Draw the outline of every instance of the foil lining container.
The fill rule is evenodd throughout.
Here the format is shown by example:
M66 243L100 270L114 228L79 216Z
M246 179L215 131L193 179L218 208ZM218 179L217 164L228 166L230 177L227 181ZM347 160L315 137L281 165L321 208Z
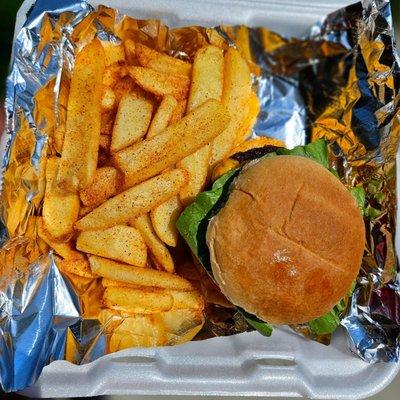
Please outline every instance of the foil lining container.
M0 383L4 391L20 390L34 383L44 366L55 360L65 359L75 363L87 363L109 352L104 321L99 322L100 304L99 283L92 279L72 277L60 270L54 254L38 236L37 217L41 211L44 190L43 163L52 140L65 123L69 83L76 53L96 35L102 40L116 42L129 37L184 59L192 59L196 50L203 45L217 40L225 46L234 46L235 27L200 28L196 27L169 29L156 20L134 20L106 7L95 9L83 0L52 1L37 0L15 40L11 72L7 82L6 112L7 116L4 143L2 194L0 205L2 221L0 259ZM312 28L306 38L284 38L266 28L249 28L253 60L249 60L254 74L254 85L261 101L261 111L253 130L253 136L272 136L282 140L290 147L323 138L329 141L330 160L344 184L350 187L362 185L366 193L365 225L367 233L365 255L354 293L341 321L348 334L349 348L367 362L399 361L400 354L400 272L394 248L396 212L396 156L400 131L400 64L395 49L389 1L385 0L366 0L333 13ZM250 329L238 313L228 307L209 305L206 314L206 323L196 339L240 333ZM314 337L306 326L295 326L296 332L328 344L330 337Z

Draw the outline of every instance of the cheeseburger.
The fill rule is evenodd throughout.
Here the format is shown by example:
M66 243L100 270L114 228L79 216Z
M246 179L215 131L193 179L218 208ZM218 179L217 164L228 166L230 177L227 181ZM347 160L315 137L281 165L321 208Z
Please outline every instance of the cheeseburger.
M328 167L326 143L323 141L292 150L273 148L266 149L261 158L259 149L253 153L258 159L245 162L216 181L211 191L200 194L194 203L185 210L178 222L178 229L228 299L246 314L264 322L274 324L300 324L309 323L323 317L323 323L331 322L327 319L343 299L347 299L360 269L364 248L365 228L359 206L351 193ZM316 333L329 333L334 329L324 326Z

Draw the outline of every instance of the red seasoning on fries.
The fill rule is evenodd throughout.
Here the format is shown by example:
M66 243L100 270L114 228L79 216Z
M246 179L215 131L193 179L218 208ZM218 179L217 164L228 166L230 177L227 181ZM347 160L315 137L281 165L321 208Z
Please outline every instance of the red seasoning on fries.
M66 123L57 128L54 142L57 152L48 156L45 170L46 186L41 216L37 217L38 233L43 245L53 249L61 271L84 287L97 278L101 302L96 307L101 310L100 321L119 318L119 323L106 325L110 349L116 350L132 346L176 344L193 339L204 323L205 300L194 284L176 273L184 262L180 254L182 245L175 223L184 208L203 190L211 177L213 164L229 156L233 148L241 145L250 131L258 110L258 98L251 91L250 71L242 55L248 57L244 30L241 34L242 51L207 44L197 49L191 62L179 59L129 37L116 44L94 38L78 52L71 79L69 94L65 90Z

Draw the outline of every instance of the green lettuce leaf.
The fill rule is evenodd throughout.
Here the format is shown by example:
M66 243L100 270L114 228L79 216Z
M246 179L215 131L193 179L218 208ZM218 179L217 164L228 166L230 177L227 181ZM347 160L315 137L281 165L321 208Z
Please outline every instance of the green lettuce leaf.
M317 335L330 334L334 332L338 328L340 324L340 319L338 314L335 309L333 309L327 313L319 318L309 322L308 325L313 333Z
M292 149L287 149L283 148L277 149L276 154L279 155L294 155L303 156L311 159L317 162L327 169L329 169L328 149L326 140L321 139L315 142L302 146L297 146Z
M242 309L238 308L239 312L243 315L247 322L247 323L264 336L268 336L267 337L271 336L273 330L272 326L253 315L248 313Z
M229 195L229 188L231 181L239 174L239 169L227 173L214 182L211 190L200 193L196 198L196 200L184 210L177 221L177 228L182 236L188 244L192 251L207 270L211 271L209 252L206 242L206 233L208 222L224 205Z
M365 210L365 215L370 218L373 219L378 218L382 213L382 211L377 209L370 205L368 205Z
M341 316L342 312L346 309L348 300L352 295L355 288L356 281L354 281L350 289L346 298L340 300L332 310L320 317L314 320L309 322L308 325L313 333L317 335L331 334L340 326Z
M366 194L364 188L361 186L357 186L349 189L350 193L356 201L362 215L363 215L364 217L366 209L365 211Z
M320 317L314 320L309 322L308 325L313 333L317 335L330 334L334 332L338 328L340 324L340 315L343 310L339 311L341 309L335 306L332 310ZM343 299L339 304L344 303Z

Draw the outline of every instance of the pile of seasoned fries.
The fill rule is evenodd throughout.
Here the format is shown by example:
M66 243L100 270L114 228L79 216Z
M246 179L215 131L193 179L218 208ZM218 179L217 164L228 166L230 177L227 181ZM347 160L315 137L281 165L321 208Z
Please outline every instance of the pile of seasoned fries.
M184 206L190 204L209 182L213 169L247 139L259 111L258 98L252 90L251 65L239 49L208 44L197 50L192 63L155 50L129 38L119 43L103 42L95 37L77 54L70 84L64 129L57 129L52 139L55 150L47 157L44 201L38 231L40 238L54 250L60 269L71 276L101 280L102 300L102 321L110 321L115 314L124 318L118 324L108 323L107 328L111 336L109 346L111 351L134 346L149 346L182 343L193 338L203 325L205 301L197 288L188 280L175 273L176 261L170 251L177 246L179 239L175 224Z

